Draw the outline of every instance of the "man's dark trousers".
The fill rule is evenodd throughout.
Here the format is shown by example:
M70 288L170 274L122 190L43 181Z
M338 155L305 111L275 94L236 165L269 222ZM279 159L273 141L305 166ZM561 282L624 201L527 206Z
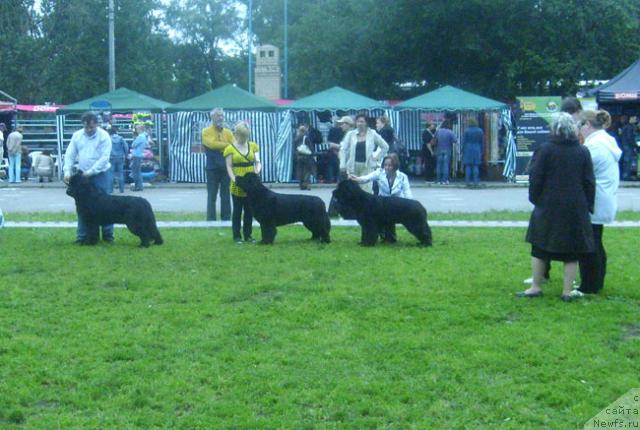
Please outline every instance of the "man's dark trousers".
M206 170L207 180L207 221L216 220L216 201L219 190L220 193L221 205L221 220L230 220L231 215L230 192L230 179L227 173L226 167L218 166Z
M604 280L606 275L607 257L602 241L603 235L603 225L597 224L592 224L595 246L595 253L584 254L579 262L581 284L579 290L584 293L596 294L604 287Z

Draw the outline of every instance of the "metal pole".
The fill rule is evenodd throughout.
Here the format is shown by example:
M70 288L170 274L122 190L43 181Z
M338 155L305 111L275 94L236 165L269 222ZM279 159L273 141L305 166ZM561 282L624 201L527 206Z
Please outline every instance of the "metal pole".
M249 0L248 7L248 91L253 94L252 85L253 87L252 72L252 67L253 69L252 60L252 40L253 36L252 29L252 0Z
M114 0L109 0L108 11L108 24L109 22L108 33L109 67L109 90L110 92L115 90L115 61L114 20Z
M284 99L288 99L288 9L287 5L288 1L284 0L284 73L283 77L284 83Z

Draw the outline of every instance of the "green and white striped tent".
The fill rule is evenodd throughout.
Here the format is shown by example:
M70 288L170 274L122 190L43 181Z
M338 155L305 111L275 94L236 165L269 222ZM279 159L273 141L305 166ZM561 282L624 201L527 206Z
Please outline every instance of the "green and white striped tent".
M202 130L210 125L210 111L214 108L223 108L225 112L225 127L232 129L235 123L242 120L249 123L251 130L251 139L257 142L260 148L260 155L263 166L262 178L266 182L278 182L276 148L278 132L282 114L275 103L261 97L256 96L234 85L225 85L209 92L185 101L167 107L168 115L169 152L170 169L169 176L173 182L206 182L206 174L205 170L206 160L201 140Z

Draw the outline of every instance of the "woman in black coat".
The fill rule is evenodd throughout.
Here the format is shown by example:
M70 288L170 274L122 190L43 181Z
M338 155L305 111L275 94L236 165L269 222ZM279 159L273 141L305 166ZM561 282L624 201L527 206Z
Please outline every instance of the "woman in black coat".
M535 206L531 216L526 238L531 245L533 281L531 288L516 294L521 297L538 297L543 295L541 287L545 268L545 260L555 260L564 262L563 300L569 301L582 295L577 291L572 290L577 270L577 262L581 255L594 251L594 242L589 213L593 211L595 195L595 180L589 151L579 143L577 126L570 114L560 113L551 126L550 141L540 146L533 156L529 180L529 199Z

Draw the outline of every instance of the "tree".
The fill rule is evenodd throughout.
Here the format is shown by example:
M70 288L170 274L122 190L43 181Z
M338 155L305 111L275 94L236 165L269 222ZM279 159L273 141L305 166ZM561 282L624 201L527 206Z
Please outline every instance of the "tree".
M177 34L175 41L176 45L184 47L190 52L194 48L200 56L199 62L203 67L206 74L206 84L209 89L219 86L226 80L222 71L224 55L223 48L223 42L234 38L238 30L242 29L242 24L236 2L232 0L180 0L172 3L165 11L166 22ZM197 64L194 58L189 64Z
M35 99L41 84L38 73L42 69L42 64L36 40L38 31L33 0L8 0L0 2L0 46L2 46L2 60L0 64L0 89L18 98L22 102L29 102Z

